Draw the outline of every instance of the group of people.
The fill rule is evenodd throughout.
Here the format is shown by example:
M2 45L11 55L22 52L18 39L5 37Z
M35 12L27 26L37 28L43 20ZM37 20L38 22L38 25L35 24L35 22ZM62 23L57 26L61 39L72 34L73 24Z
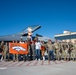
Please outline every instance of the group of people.
M57 39L55 42L51 42L53 41L49 39L47 42L41 41L40 42L37 38L37 40L28 41L28 40L24 42L21 40L19 42L17 41L13 41L13 43L27 43L28 45L28 54L10 54L9 51L9 43L5 42L5 44L3 40L0 44L0 61L5 60L3 61L11 60L16 61L20 61L22 57L22 60L25 60L23 61L28 60L40 60L38 61L42 60L46 60L46 56L48 59L49 60L54 60L52 61L59 60L76 60L76 39L74 43L70 42L72 41L68 42L64 41L65 42L61 41L57 41ZM47 57L46 55L47 53Z

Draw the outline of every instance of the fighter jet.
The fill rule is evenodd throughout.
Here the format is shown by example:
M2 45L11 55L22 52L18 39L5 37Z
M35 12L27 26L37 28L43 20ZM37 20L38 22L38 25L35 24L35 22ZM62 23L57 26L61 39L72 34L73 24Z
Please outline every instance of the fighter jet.
M0 41L11 41L15 40L19 41L21 38L24 42L27 38L28 34L28 28L31 28L32 29L32 33L42 27L39 25L31 25L33 26L29 26L22 31L22 32L15 34L3 36L0 36Z

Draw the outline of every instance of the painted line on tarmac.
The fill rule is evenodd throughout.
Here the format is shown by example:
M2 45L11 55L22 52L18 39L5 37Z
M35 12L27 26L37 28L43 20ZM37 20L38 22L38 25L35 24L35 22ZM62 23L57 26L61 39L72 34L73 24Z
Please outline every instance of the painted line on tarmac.
M18 65L18 67L23 65L25 62L22 62L22 63Z
M55 61L52 61L56 64L59 64Z
M65 61L61 60L60 62L63 63L68 62L70 61Z
M38 61L36 61L34 65L35 67L37 65Z
M64 63L61 61L60 59L60 63Z
M16 65L16 64L20 62L13 62L13 64L9 66L11 66L11 67Z
M8 66L8 65L13 63L13 61L11 62L6 63L8 64L2 65L4 66Z
M29 66L32 62L31 60L26 66Z
M44 61L43 59L41 65L44 65Z
M48 65L51 65L50 61L48 59Z
M4 70L8 68L6 67L0 67L0 70Z
M15 62L11 61L12 62L7 62L3 65L2 65L4 69L6 66L12 67L11 66L19 67L23 65L27 66L37 66L38 65L39 61L33 61L35 62L31 61L27 62L22 62L19 64L19 62ZM48 61L50 60L46 61L46 64L45 64L45 60L44 62L43 60L39 62L41 62L39 65L49 65L61 64L69 62L70 61L53 61L54 64L52 64L52 61ZM26 65L24 64L26 63ZM1 68L2 68L2 67L1 66Z

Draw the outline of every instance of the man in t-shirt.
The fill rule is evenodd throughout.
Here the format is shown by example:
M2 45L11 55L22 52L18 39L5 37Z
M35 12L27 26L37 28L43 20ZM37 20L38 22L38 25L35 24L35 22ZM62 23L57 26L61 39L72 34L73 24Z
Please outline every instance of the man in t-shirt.
M39 40L37 40L35 44L36 52L36 60L39 60L40 62L40 54L41 44Z

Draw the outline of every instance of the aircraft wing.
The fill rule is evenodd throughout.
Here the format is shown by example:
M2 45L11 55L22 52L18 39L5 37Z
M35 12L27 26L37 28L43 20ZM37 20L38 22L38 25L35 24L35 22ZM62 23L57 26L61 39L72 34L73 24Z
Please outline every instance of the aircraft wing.
M17 40L18 41L22 38L24 40L28 39L27 38L27 36L15 35L9 35L5 36L0 36L0 41L10 41Z
M24 40L26 40L28 33L28 29L27 31L28 28L29 27L25 28L22 32L15 34L3 36L0 36L0 41L9 41L18 40L18 41L22 38ZM42 27L39 25L34 25L32 26L28 26L32 28L32 32L36 31L38 29Z

